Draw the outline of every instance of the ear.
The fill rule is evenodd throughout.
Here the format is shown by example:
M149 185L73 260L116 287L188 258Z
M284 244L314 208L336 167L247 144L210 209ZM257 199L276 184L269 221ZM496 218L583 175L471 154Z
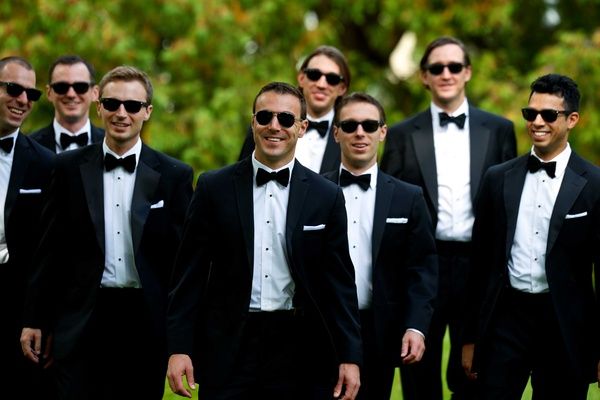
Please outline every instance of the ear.
M470 65L465 67L465 82L466 82L470 81L472 73L472 69Z
M301 123L297 134L298 138L302 138L304 135L308 127L308 120L306 119L302 121L301 122Z
M153 107L152 105L148 105L145 109L146 110L145 112L144 121L145 121L149 120L153 109Z
M339 127L334 125L333 129L334 139L336 143L340 143L338 136L340 134L339 131Z
M379 140L379 142L384 142L387 134L387 125L383 125L380 129Z
M99 98L99 86L97 85L93 85L91 89L92 101L97 101Z
M573 112L567 116L567 125L569 129L570 130L574 128L575 127L579 120L579 113L577 112Z
M102 106L100 102L98 101L96 101L96 105L97 113L98 117L101 117L101 108Z

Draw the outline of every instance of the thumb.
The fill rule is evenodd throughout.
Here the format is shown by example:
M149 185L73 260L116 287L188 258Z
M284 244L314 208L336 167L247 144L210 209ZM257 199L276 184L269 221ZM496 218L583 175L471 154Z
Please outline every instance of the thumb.
M343 383L343 375L341 374L339 374L338 380L334 388L333 398L337 398L341 395Z
M405 337L402 339L401 356L401 357L405 357L408 355L409 351L409 342Z
M189 366L191 367L186 368L185 375L186 373L186 377L189 387L193 390L195 390L195 382L193 370L193 367Z

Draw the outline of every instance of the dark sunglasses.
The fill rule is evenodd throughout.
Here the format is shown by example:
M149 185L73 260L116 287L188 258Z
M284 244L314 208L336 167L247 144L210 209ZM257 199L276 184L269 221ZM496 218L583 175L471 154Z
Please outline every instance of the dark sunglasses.
M570 111L562 110L558 110L548 109L538 110L531 108L524 108L521 110L524 119L530 122L532 122L536 119L538 114L540 114L543 120L549 123L553 122L557 120L559 114L563 114L566 116L572 113Z
M356 131L359 125L361 125L364 131L368 133L372 133L376 131L379 127L383 125L381 121L373 120L356 121L351 119L349 120L339 121L339 126L343 132L348 133L352 133Z
M454 63L445 64L437 63L426 66L426 70L433 75L438 75L442 74L445 68L447 67L449 71L453 74L457 74L461 72L465 66L461 63L457 63L453 62Z
M257 122L261 125L265 126L269 124L272 120L275 115L278 121L281 126L285 128L289 128L293 126L296 121L301 121L301 119L297 119L292 113L288 112L274 112L267 110L262 110L255 113L254 116Z
M113 98L101 98L100 102L105 110L113 112L118 110L122 104L127 112L132 114L136 114L140 111L142 107L147 107L148 103L140 101L134 100L124 100L124 101Z
M88 92L92 83L86 82L79 82L69 83L60 81L62 82L57 82L50 84L50 86L54 92L60 95L65 95L68 91L71 86L77 94L84 94Z
M19 97L25 90L28 101L37 101L40 97L42 93L40 90L33 88L26 88L16 83L10 82L6 82L0 81L0 86L4 86L8 95L12 97Z
M318 81L321 77L321 76L325 75L326 80L329 85L334 86L338 85L342 81L344 80L343 76L333 73L323 73L320 69L307 68L303 71L307 77L312 81Z

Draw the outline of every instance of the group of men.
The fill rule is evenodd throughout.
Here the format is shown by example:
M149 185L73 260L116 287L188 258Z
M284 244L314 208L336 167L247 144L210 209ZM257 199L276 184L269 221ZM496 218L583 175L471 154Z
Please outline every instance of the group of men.
M15 365L4 385L13 397L76 399L162 398L165 374L174 393L190 398L197 384L199 399L390 399L395 368L400 367L404 399L442 399L442 342L448 327L451 345L446 378L454 399L519 399L530 376L535 397L585 399L590 382L600 381L600 272L600 169L577 156L568 145L568 135L578 122L579 92L571 78L550 73L533 82L528 106L521 110L533 145L529 154L516 158L516 140L512 122L476 108L467 102L466 87L472 73L470 58L462 41L444 36L429 44L420 62L420 78L431 95L430 108L388 129L384 109L376 99L365 93L349 93L350 69L342 52L331 46L320 46L305 59L297 75L298 87L277 81L264 85L254 99L250 128L238 163L202 174L192 195L192 168L141 143L142 124L151 117L153 88L147 74L126 65L111 70L96 84L94 67L77 56L61 57L51 66L46 94L56 110L53 124L26 137L19 129L41 92L35 89L35 72L27 61L16 56L0 60L0 203L0 265L9 277L0 294L11 328L3 330L0 352ZM94 101L105 131L90 124L89 107ZM378 165L379 145L386 143Z

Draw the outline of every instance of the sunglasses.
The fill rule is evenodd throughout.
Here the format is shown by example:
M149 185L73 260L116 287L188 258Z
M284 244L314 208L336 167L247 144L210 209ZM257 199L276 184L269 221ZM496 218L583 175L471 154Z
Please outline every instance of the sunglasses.
M122 104L127 112L131 114L135 114L139 112L142 107L147 107L148 103L140 101L134 100L126 100L122 101L114 98L101 98L100 102L105 110L113 112L118 110Z
M321 76L325 75L326 80L329 85L334 86L338 85L342 81L344 80L343 76L333 73L323 73L320 69L307 68L302 72L312 81L318 81L321 77Z
M297 119L292 113L288 112L274 112L267 110L262 110L255 113L254 116L257 122L261 125L265 126L269 124L272 120L275 115L278 121L281 126L285 128L289 128L293 126L296 121L302 121L302 119Z
M374 120L354 121L356 120L348 120L340 121L338 125L344 133L352 133L356 131L359 125L360 125L365 132L370 133L377 131L379 127L383 125L381 121Z
M19 97L25 90L28 101L37 101L40 97L42 93L40 90L33 88L26 88L16 83L10 82L6 82L0 81L0 86L4 86L8 95L12 97Z
M64 95L68 92L70 87L72 87L74 91L78 94L84 94L88 92L92 83L86 82L79 82L69 83L60 81L62 82L57 82L50 84L50 86L54 92L60 95Z
M531 108L524 108L521 110L524 119L530 122L532 122L536 119L538 114L540 114L543 120L549 123L553 122L557 120L559 114L563 114L566 116L572 113L570 111L562 110L558 110L548 109L538 110Z
M433 75L438 75L442 74L445 68L447 67L449 71L453 74L457 74L461 72L465 66L461 63L451 62L453 63L445 64L437 63L426 66L426 70Z

